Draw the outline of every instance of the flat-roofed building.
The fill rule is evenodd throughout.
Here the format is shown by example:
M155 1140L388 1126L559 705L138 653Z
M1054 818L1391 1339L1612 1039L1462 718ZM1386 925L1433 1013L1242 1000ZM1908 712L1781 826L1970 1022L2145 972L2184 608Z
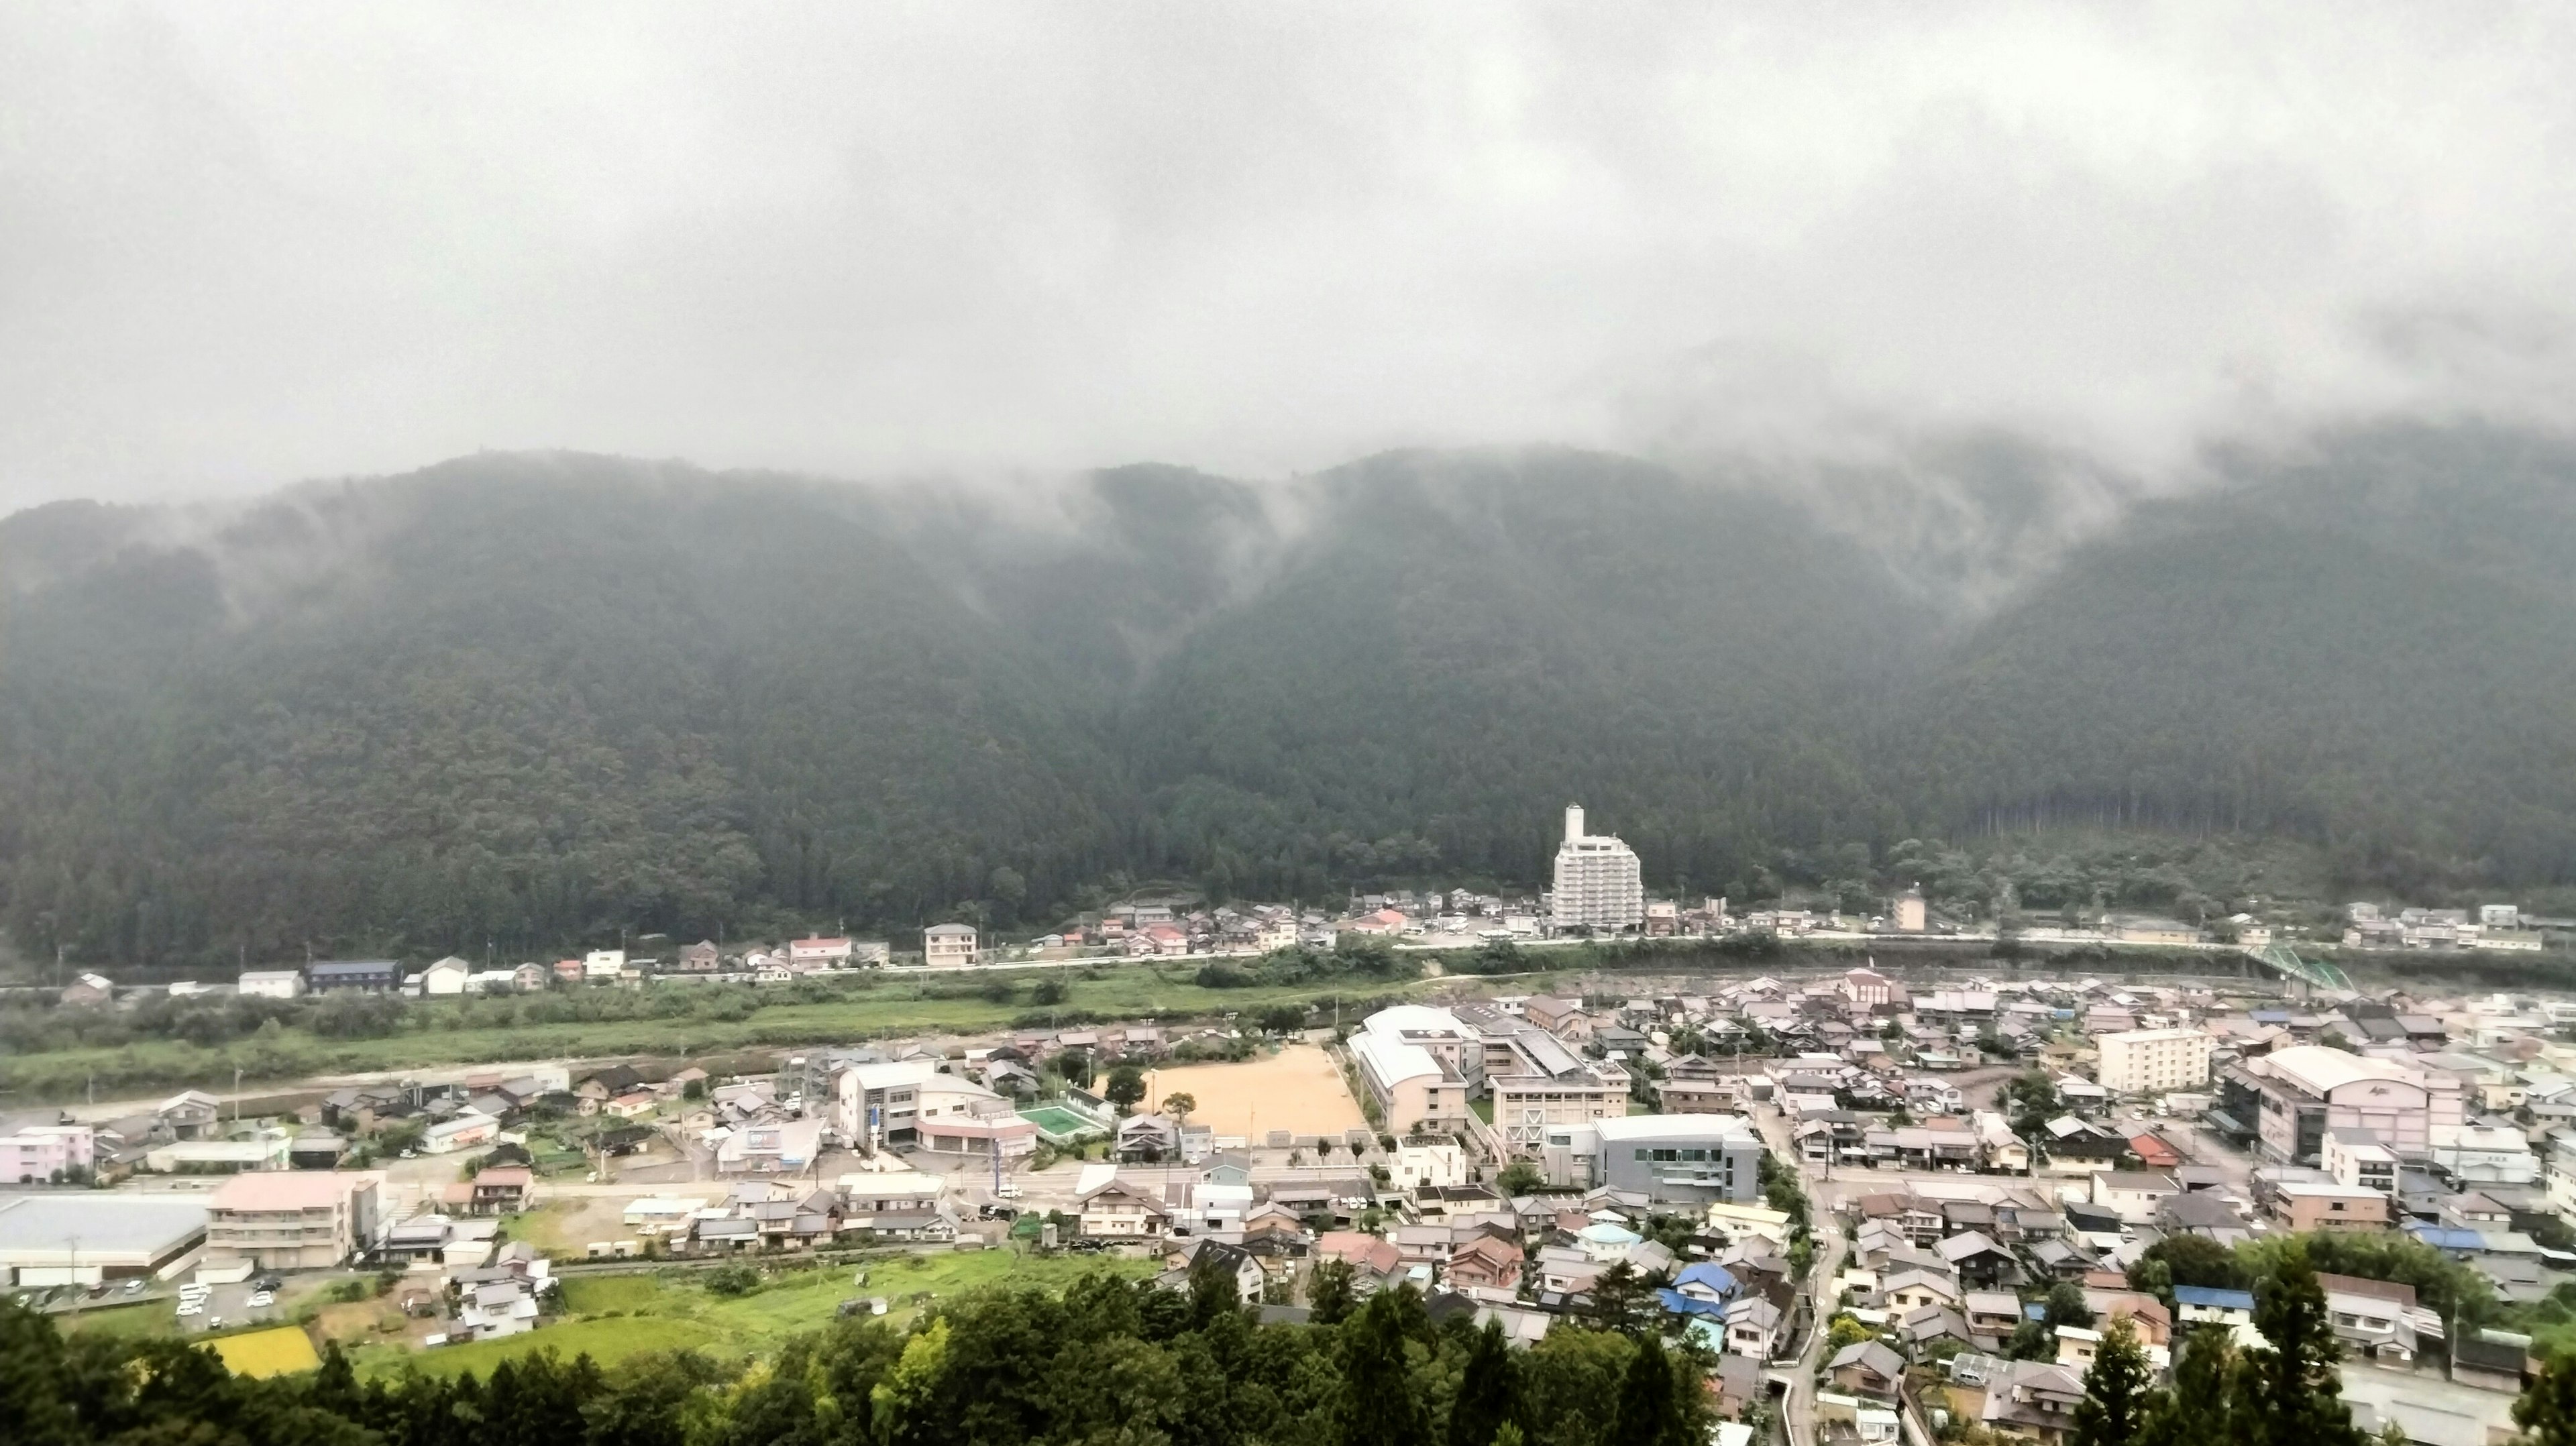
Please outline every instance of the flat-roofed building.
M366 1172L264 1171L233 1176L208 1197L207 1263L217 1265L246 1262L260 1269L318 1269L340 1266L358 1250L373 1244L377 1223L380 1176Z
M2121 1094L2150 1094L2197 1087L2209 1083L2213 1039L2208 1033L2195 1029L2126 1030L2099 1036L2095 1042L2099 1050L2098 1082L2106 1089Z
M2367 1130L2402 1160L2428 1157L2435 1127L2462 1124L2462 1084L2455 1076L2395 1060L2357 1055L2323 1046L2292 1046L2246 1062L2241 1071L2258 1093L2257 1137L2262 1155L2276 1162L2318 1164L2327 1130Z
M28 1287L79 1284L169 1273L184 1265L206 1237L209 1210L201 1200L183 1195L65 1191L0 1194L0 1283Z
M1718 1202L1743 1203L1760 1197L1759 1175L1764 1146L1759 1133L1742 1117L1730 1115L1622 1115L1548 1128L1539 1152L1552 1184L1641 1193L1659 1202L1697 1204Z
M2324 1137L2321 1149L2321 1165L2340 1185L2366 1188L2385 1193L2395 1191L2398 1159L2371 1131L2357 1129L2329 1130Z
M1493 1108L1492 1123L1514 1149L1535 1152L1540 1148L1550 1127L1622 1116L1627 1112L1631 1076L1617 1064L1586 1060L1549 1032L1524 1026L1497 1042L1488 1035L1485 1077Z
M834 1122L843 1139L855 1148L874 1149L886 1146L926 1143L922 1131L926 1122L996 1118L1007 1114L1007 1104L996 1092L961 1077L941 1074L933 1060L919 1059L879 1063L857 1063L840 1066L833 1076ZM1023 1142L1015 1132L963 1129L943 1132L943 1141L956 1141L961 1152L982 1153L991 1146L974 1147L962 1143L970 1135L1001 1143L1006 1155L1018 1152Z
M2290 1231L2375 1231L2390 1228L2391 1202L2386 1194L2364 1187L2329 1181L2288 1182L2274 1187L2273 1213Z

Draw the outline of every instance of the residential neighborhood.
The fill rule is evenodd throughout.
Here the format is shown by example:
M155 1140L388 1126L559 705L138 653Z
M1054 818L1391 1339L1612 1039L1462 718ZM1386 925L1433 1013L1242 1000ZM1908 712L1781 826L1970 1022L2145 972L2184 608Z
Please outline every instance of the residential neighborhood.
M1517 995L1464 982L1440 1002L1398 1003L1331 1028L1256 1034L1238 1020L1156 1021L873 1042L791 1054L762 1074L622 1063L331 1088L288 1115L230 1119L217 1096L185 1091L135 1115L88 1121L60 1109L10 1119L0 1161L30 1194L0 1197L0 1254L23 1289L383 1267L421 1281L423 1338L482 1339L545 1327L555 1278L602 1262L827 1259L874 1251L1010 1250L1139 1260L1179 1286L1219 1269L1246 1303L1285 1318L1399 1286L1525 1343L1608 1310L1660 1312L1734 1416L1783 1421L1799 1440L1882 1439L1893 1421L1937 1411L2001 1435L2053 1444L2105 1330L2119 1322L2163 1370L2190 1329L2252 1330L2251 1295L2164 1274L2176 1240L2223 1251L2278 1236L2403 1238L2485 1282L2503 1312L2539 1310L2576 1276L2576 999L2381 990L2324 995L2299 981L1909 976L1864 964L1820 973L1658 981L1597 975L1573 993ZM2403 1281L2324 1273L2353 1396L2425 1442L2450 1428L2378 1377L2441 1388L2453 1414L2500 1422L2524 1376L2482 1322L2446 1318ZM70 1183L164 1206L74 1252L33 1224ZM813 968L870 956L850 940L798 941ZM571 1210L582 1238L512 1235ZM214 1188L180 1197L155 1184L212 1176Z

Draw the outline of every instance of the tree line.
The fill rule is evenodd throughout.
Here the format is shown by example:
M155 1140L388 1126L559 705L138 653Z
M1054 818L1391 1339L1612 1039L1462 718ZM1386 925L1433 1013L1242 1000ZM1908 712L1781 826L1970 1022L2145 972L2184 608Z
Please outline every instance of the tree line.
M1498 1326L1433 1320L1409 1286L1317 1308L1315 1322L1261 1324L1235 1297L1232 1276L1207 1269L1183 1292L1093 1275L1054 1295L994 1287L949 1301L900 1332L875 1319L850 1319L789 1341L770 1362L721 1361L695 1353L645 1353L606 1368L540 1351L494 1367L487 1377L409 1372L361 1381L334 1345L317 1372L262 1381L229 1374L211 1351L170 1339L61 1335L44 1316L0 1303L0 1439L22 1446L795 1446L1254 1446L1695 1446L1706 1438L1707 1410L1696 1364L1650 1333L1567 1326L1526 1350L1508 1346Z

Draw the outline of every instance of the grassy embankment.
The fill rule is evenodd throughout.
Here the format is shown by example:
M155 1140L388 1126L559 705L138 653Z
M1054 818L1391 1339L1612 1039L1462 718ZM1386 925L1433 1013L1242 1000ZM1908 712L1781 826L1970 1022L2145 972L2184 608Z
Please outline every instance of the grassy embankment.
M496 1363L550 1349L567 1359L585 1352L604 1365L646 1351L692 1349L723 1357L768 1356L790 1337L831 1324L841 1300L882 1295L892 1307L886 1320L900 1329L925 1305L982 1286L1006 1283L1055 1291L1096 1270L1136 1279L1159 1268L1155 1262L1101 1257L1037 1257L999 1250L900 1256L868 1261L864 1266L810 1269L781 1275L750 1294L731 1298L712 1294L689 1272L569 1278L563 1283L562 1320L519 1337L418 1351L374 1341L355 1344L351 1358L363 1375L385 1374L413 1367L436 1374L487 1373ZM866 1271L867 1285L854 1284L854 1270Z
M1023 1021L1207 1017L1289 1004L1363 1003L1473 983L1474 951L1406 957L1449 966L1447 976L1395 982L1348 975L1305 983L1217 989L1195 983L1196 964L1141 964L1046 972L1067 990L1062 1002L1035 1006L1028 995L1041 978L1029 970L931 978L876 975L834 983L828 999L695 996L688 986L658 986L623 1017L494 1024L509 1001L415 1001L403 1008L393 1034L369 1038L324 1038L302 1027L266 1032L209 1048L163 1038L110 1047L27 1050L0 1060L0 1091L26 1102L76 1099L94 1084L101 1097L148 1094L184 1087L229 1087L237 1068L246 1084L291 1082L315 1077L530 1059L708 1055L913 1034L985 1032ZM1883 967L1985 968L2039 972L2069 966L2097 973L2230 972L2244 967L2240 956L2112 946L2064 951L2028 946L2017 959L1989 959L1985 947L1958 941L1885 939L1865 941L1771 942L1756 948L1700 941L1531 949L1512 961L1513 974L1486 977L1510 993L1562 990L1590 971L1719 974L1834 967L1872 957ZM977 983L995 986L1007 997L985 998Z
M1212 1016L1288 1003L1367 999L1420 992L1441 984L1436 979L1386 984L1345 978L1308 985L1212 989L1192 983L1193 970L1124 965L1064 979L1068 998L1054 1006L927 992L926 981L885 979L855 982L831 1002L761 1005L743 1018L649 1018L458 1028L473 1006L426 1000L405 1009L398 1032L379 1038L327 1039L300 1028L206 1049L178 1040L156 1040L117 1047L34 1052L0 1059L0 1088L23 1100L77 1098L94 1075L101 1095L191 1086L231 1086L234 1068L243 1068L245 1085L320 1076L527 1059L637 1055L693 1056L768 1046L794 1046L908 1034L994 1030L1032 1016Z

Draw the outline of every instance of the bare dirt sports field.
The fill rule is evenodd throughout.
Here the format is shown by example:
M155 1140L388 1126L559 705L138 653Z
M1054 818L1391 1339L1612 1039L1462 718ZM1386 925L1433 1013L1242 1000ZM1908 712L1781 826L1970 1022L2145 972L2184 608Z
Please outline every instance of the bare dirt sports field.
M1275 1055L1242 1063L1206 1063L1175 1066L1151 1071L1146 1110L1160 1110L1162 1099L1173 1093L1187 1093L1197 1101L1188 1118L1209 1124L1218 1135L1258 1138L1274 1130L1289 1130L1299 1137L1339 1136L1348 1129L1366 1128L1366 1120L1347 1088L1340 1070L1320 1047L1301 1044L1287 1047Z

